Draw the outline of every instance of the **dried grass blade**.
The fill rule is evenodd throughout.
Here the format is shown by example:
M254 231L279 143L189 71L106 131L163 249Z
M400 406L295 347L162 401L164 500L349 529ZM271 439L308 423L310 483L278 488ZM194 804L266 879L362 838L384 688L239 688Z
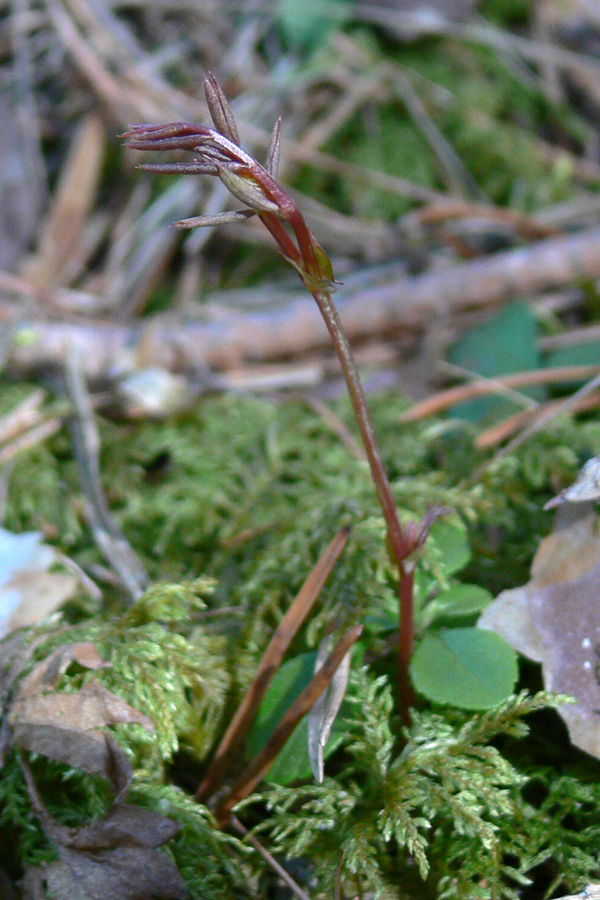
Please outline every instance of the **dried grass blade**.
M249 796L271 767L283 747L301 720L310 710L329 685L335 673L353 645L362 635L363 625L357 625L346 632L338 642L320 670L313 677L307 686L286 712L265 746L253 760L218 808L216 814L218 822L223 825L228 821L231 812L237 803Z
M79 255L85 229L96 199L103 157L104 127L102 120L97 115L90 115L84 121L77 132L62 170L60 179L48 214L42 228L38 251L26 266L25 277L35 286L64 285L64 277L70 268L69 264L72 258Z
M230 212L186 218L173 223L175 227L182 229L188 229L200 227L217 226L234 223L240 221L244 221L252 216L258 214L253 210L238 210Z
M276 630L260 662L254 679L233 718L218 748L203 781L197 791L196 798L200 801L211 795L219 786L221 780L226 771L232 756L253 721L261 701L290 644L312 607L334 566L346 545L351 531L348 527L340 530L323 552L308 576L298 594Z
M111 515L102 490L99 465L100 441L90 396L85 381L80 360L75 348L71 346L66 363L66 380L67 390L75 411L72 421L73 446L83 493L85 513L97 544L133 601L137 599L149 584L149 579L137 556Z

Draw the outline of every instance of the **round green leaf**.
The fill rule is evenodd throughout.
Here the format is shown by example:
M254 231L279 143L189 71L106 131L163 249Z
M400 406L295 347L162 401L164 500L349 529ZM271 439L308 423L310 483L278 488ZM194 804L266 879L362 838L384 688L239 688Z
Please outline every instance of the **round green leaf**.
M433 551L436 564L442 576L446 578L454 574L464 568L470 560L471 554L465 527L461 523L444 519L437 519L432 526L428 538L428 548Z
M411 663L411 675L416 689L434 702L452 705L460 708L480 710L491 708L505 700L513 691L518 675L517 654L501 637L493 632L475 628L456 628L427 633L416 650Z
M446 617L461 617L475 614L480 612L494 599L491 593L478 585L460 583L452 586L447 590L442 592L435 598L436 616L442 615Z

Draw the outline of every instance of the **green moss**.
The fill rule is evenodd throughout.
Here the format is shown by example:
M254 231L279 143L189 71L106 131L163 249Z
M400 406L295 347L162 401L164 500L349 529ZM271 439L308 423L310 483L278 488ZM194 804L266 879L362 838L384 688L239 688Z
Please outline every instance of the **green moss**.
M215 831L209 813L168 782L176 750L185 749L199 771L256 668L260 653L326 543L343 524L353 524L350 542L322 592L311 620L295 640L291 655L313 648L333 617L339 629L365 619L396 616L395 576L385 552L384 529L367 469L316 414L298 401L271 402L229 396L206 398L186 416L160 423L122 424L102 422L102 475L113 513L156 583L132 609L116 617L107 610L66 630L52 626L35 660L67 641L92 640L111 666L92 674L72 665L60 681L59 690L76 691L92 676L154 720L155 734L137 726L117 726L115 734L134 764L133 800L179 818L183 829L169 850L189 883L192 898L265 897L270 889L259 859L237 840ZM330 896L341 849L347 890L381 887L382 896L471 897L487 896L514 898L532 866L542 864L573 889L596 873L591 847L598 833L595 762L578 772L570 763L552 771L530 740L516 753L498 743L502 734L518 732L520 717L547 700L521 697L484 716L469 717L451 710L420 713L404 748L388 684L394 679L394 663L377 634L365 637L361 652L374 654L373 668L383 680L359 672L352 694L356 712L344 745L327 764L334 776L321 787L273 789L262 796L271 809L267 818L250 805L242 816L261 822L282 855L310 859L315 900ZM470 478L487 456L474 448L472 426L443 419L405 426L398 421L405 404L394 396L373 397L373 412L402 517L421 515L433 502L453 506L472 550L465 577L490 588L525 582L535 546L552 523L542 503L572 479L582 459L600 452L600 424L559 420L512 455L498 459L471 484ZM7 527L26 529L54 526L64 548L83 564L101 559L79 515L79 486L65 437L59 436L16 461L7 504ZM42 760L35 763L36 780L54 815L68 825L102 813L110 799L106 787L79 773ZM53 851L30 815L30 805L17 761L10 757L0 791L0 827L19 866L48 858ZM418 565L424 593L445 580L439 547L430 540ZM350 405L342 400L335 409L351 428ZM540 800L527 794L527 783L543 785ZM67 517L66 539L55 516Z

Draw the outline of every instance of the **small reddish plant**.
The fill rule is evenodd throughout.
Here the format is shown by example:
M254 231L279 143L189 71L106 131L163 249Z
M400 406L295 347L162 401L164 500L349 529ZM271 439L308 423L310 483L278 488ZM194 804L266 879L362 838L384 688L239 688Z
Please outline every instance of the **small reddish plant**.
M332 300L333 272L330 260L309 229L296 203L277 180L280 149L280 119L275 124L264 167L241 148L236 124L222 88L213 75L204 79L205 93L214 128L184 123L164 125L134 124L124 136L127 147L142 151L188 150L197 155L191 163L142 164L139 168L158 173L211 175L219 178L233 196L244 204L243 209L212 216L201 216L178 221L176 227L189 228L226 224L258 216L274 238L285 258L294 266L306 288L314 298L323 317L341 365L386 525L389 554L398 569L398 588L400 611L399 656L399 698L403 720L408 724L413 695L409 677L409 666L414 644L413 577L414 561L410 558L422 545L434 520L443 510L434 509L420 522L401 525L357 367L337 310Z

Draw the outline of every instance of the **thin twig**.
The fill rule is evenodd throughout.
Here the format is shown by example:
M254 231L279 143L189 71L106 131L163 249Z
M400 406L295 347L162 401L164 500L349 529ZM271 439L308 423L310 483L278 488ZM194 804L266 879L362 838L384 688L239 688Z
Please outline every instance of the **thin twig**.
M294 894L301 900L310 900L310 896L303 890L289 874L277 861L272 855L258 840L255 836L247 830L235 815L231 815L229 823L237 832L250 841L255 849L265 860L268 864L287 885Z
M428 142L438 161L441 173L445 178L449 189L454 193L463 197L473 197L483 201L487 198L450 143L432 119L409 77L403 72L390 67L389 72L398 95L403 102L409 114Z
M295 399L299 398L317 414L318 414L329 428L340 438L355 459L362 461L367 461L366 453L363 447L356 439L350 430L339 416L325 403L317 397L309 395L295 395Z
M563 411L561 407L563 402L559 400L546 403L541 405L535 410L523 410L509 417L480 433L475 440L475 445L480 449L488 449L502 442L523 427L534 423L543 416L550 418L555 414L559 414ZM581 412L597 408L600 400L600 391L596 391L578 400L570 408L570 412Z
M295 599L277 628L260 662L254 679L236 712L220 743L209 768L196 794L196 799L203 800L211 795L219 786L234 753L238 748L255 716L261 701L291 642L308 614L347 543L350 532L349 528L343 528L333 539L325 549L305 581Z
M600 373L600 366L589 365L565 366L546 369L530 370L503 376L497 376L493 379L482 378L472 383L458 386L439 392L411 407L402 414L401 421L406 422L416 421L442 412L457 404L477 397L501 393L498 387L509 388L516 388L539 385L557 384L588 379Z
M551 421L564 413L573 411L585 399L589 399L589 395L596 391L600 386L600 375L598 375L565 400L547 405L545 410L537 411L537 417L519 435L498 451L493 457L477 468L468 480L468 483L474 483L478 481L486 470L500 458L512 452Z
M75 411L71 424L74 451L81 485L85 500L85 512L95 539L103 554L114 570L133 601L137 599L150 582L138 558L111 515L102 490L99 464L100 442L91 402L77 353L73 346L67 356L66 375L67 390Z
M514 386L503 384L502 381L494 376L486 376L464 367L441 360L437 367L442 374L446 374L452 377L462 378L476 384L483 382L489 384L494 387L497 394L513 401L514 403L527 409L536 409L540 404L527 395L515 389Z

